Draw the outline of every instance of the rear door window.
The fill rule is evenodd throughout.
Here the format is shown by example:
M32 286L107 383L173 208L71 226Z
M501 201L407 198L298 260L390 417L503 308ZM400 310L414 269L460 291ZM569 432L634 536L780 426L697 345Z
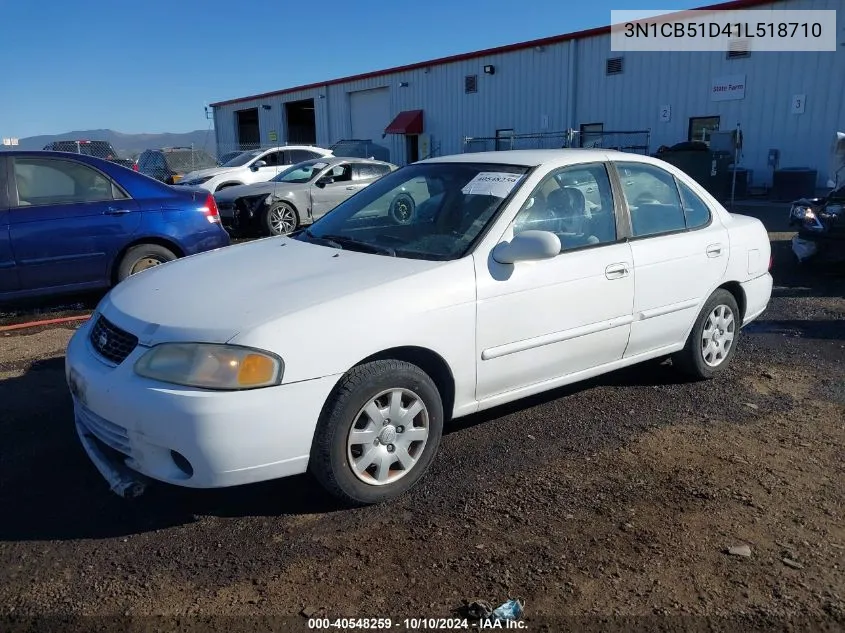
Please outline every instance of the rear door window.
M73 161L54 159L28 158L16 158L14 162L14 172L18 195L18 205L23 207L37 205L73 204L114 200L114 195L111 181L101 173L86 165Z

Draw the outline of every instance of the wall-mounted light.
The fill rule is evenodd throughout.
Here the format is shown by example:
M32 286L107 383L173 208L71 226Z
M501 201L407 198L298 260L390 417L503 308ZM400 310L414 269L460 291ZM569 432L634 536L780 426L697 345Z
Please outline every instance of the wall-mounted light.
M491 75L495 74L495 67L492 65L485 65L483 69L484 73L487 74Z
M407 87L409 86L409 82L403 81L399 83L399 87Z
M265 110L271 110L272 106L271 105L263 104L262 107Z
M317 96L319 97L317 98L321 99L325 99L327 97L323 94L321 94Z
M545 51L545 47L541 45L539 45L534 47L534 51L537 52L543 52Z

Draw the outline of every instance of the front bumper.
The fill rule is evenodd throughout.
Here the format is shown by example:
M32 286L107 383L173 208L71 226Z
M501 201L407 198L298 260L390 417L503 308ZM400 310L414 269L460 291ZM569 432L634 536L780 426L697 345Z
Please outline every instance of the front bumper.
M126 496L136 494L147 478L186 487L209 488L232 486L295 475L306 471L314 432L321 409L339 376L331 376L269 388L230 392L220 392L169 385L137 376L132 367L148 348L139 346L117 367L99 357L88 339L93 318L76 331L68 346L65 373L73 398L77 431L86 452L116 493Z

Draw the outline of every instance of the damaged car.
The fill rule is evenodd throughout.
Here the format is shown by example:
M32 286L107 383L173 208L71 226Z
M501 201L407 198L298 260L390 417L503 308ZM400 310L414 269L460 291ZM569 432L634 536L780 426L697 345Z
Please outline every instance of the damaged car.
M797 226L799 231L792 239L792 250L800 263L810 261L832 263L845 263L845 217L842 212L845 207L845 143L845 133L839 132L836 136L831 151L830 179L828 185L833 189L823 197L805 198L794 201L791 206L788 219L790 227Z
M267 182L227 188L215 194L224 227L234 232L255 231L271 236L289 235L302 225L308 225L360 190L387 174L398 169L397 165L377 160L353 158L330 157L304 161L287 169Z

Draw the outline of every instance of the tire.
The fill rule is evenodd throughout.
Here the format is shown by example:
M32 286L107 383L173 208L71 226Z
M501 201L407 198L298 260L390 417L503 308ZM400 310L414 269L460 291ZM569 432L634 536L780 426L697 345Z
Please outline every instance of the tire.
M403 225L409 224L413 221L415 212L415 202L413 197L409 193L401 192L391 202L389 208L389 216L396 224Z
M673 364L686 374L701 381L713 378L716 374L725 370L734 354L739 336L741 321L740 313L735 297L726 289L717 289L710 297L704 305L696 320L683 349L672 356ZM721 351L708 347L708 342L712 340L714 326L718 332L716 340L721 347ZM720 322L717 320L721 314L724 320ZM705 337L705 331L711 332ZM732 335L726 339L726 333Z
M284 202L276 202L264 211L261 217L261 224L263 231L272 236L276 236L287 235L296 230L300 222L298 214L295 208L289 204Z
M146 243L134 246L129 249L124 255L119 265L117 278L118 282L122 281L130 276L148 268L177 259L177 255L167 248L157 244Z
M342 378L326 403L317 426L309 461L309 471L326 490L347 505L364 505L384 502L402 495L416 484L428 469L439 447L443 425L443 409L441 397L432 379L416 365L397 360L378 360L355 367ZM410 424L396 424L395 414L390 420L390 407L395 405L395 394L401 394L400 404L406 411L421 404L423 408L412 419ZM398 468L401 455L414 460L409 469ZM371 458L356 469L353 461L371 452ZM362 436L353 440L350 436L354 430ZM409 425L414 427L413 436L407 435ZM375 411L372 417L367 411Z

